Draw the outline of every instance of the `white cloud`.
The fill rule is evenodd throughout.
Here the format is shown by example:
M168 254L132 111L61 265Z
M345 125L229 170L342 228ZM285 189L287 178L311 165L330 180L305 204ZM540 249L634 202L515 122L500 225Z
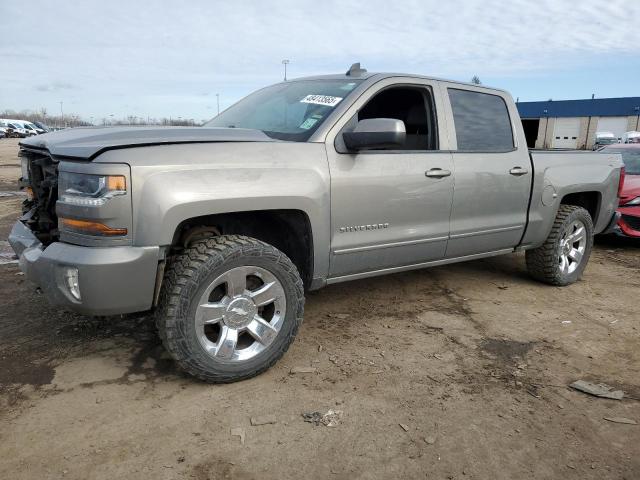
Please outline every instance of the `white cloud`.
M84 114L125 113L120 106L135 105L141 110L135 114L177 114L189 109L196 118L210 115L200 94L221 92L223 105L257 87L281 79L281 58L289 58L292 76L344 71L355 60L374 71L404 71L467 79L475 73L496 77L529 76L555 69L578 69L608 55L632 55L638 60L640 11L632 0L594 1L557 0L465 1L375 0L358 2L293 0L267 2L242 0L219 2L192 0L188 2L101 0L77 2L30 1L28 10L16 3L4 4L0 22L4 40L0 46L0 107L26 108L59 101L51 95L64 96ZM57 85L75 85L81 89L53 88Z

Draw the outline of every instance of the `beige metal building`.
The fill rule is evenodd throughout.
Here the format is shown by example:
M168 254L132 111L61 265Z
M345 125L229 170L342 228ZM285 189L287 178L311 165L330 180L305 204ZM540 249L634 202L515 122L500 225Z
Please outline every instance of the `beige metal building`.
M619 139L626 131L640 131L640 97L617 98L532 102L518 102L518 108L523 124L529 148L552 148L591 149L595 141L596 132L611 132Z

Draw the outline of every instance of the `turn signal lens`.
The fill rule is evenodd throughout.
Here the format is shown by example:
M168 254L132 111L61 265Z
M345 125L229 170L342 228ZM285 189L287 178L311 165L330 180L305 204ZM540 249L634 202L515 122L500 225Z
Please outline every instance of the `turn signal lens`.
M107 176L107 187L109 191L115 191L126 192L126 181L124 176Z
M113 228L101 223L97 222L64 218L60 218L61 226L66 230L87 235L102 236L122 236L127 235L127 228Z

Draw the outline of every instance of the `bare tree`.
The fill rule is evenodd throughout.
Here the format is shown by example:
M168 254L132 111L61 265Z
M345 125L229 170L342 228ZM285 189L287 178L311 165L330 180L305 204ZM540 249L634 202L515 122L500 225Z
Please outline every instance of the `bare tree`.
M197 122L191 118L177 118L168 117L160 118L142 117L134 115L128 115L119 119L103 117L99 122L103 125L154 125L177 126L199 126L207 121ZM24 120L32 122L39 121L51 125L61 125L63 120L60 115L48 115L46 108L42 107L38 111L24 110L19 112L12 110L8 110L0 111L0 118L8 118ZM68 127L91 126L92 123L80 117L80 115L73 113L65 113L64 120Z
M477 75L474 75L471 79L471 83L477 85L481 85L482 83L480 79Z

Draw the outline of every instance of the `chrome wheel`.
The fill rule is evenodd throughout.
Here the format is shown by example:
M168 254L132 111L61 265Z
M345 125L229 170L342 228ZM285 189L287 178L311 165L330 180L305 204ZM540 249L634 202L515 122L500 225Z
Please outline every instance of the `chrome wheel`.
M286 301L283 287L276 277L266 269L255 266L243 266L230 269L215 279L205 290L199 301L195 316L196 331L200 344L209 355L222 362L233 363L248 360L259 354L274 341L282 327L286 312Z
M587 234L585 225L579 220L575 220L565 229L560 240L559 265L560 272L564 275L572 274L577 269L581 262L584 255L587 244Z

